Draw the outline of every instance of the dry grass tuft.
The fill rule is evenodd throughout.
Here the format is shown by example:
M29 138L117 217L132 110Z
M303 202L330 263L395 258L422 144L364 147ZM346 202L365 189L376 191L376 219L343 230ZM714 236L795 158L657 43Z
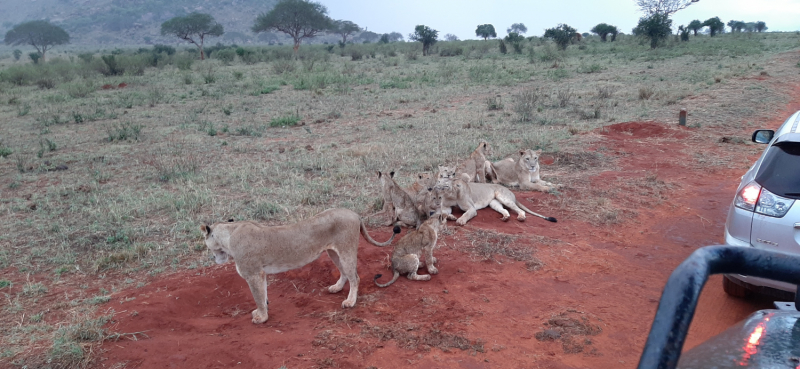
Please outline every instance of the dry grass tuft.
M596 323L599 319L589 314L570 309L564 312L552 315L547 321L543 323L544 327L534 335L537 340L542 341L561 341L564 353L579 353L584 352L590 355L600 355L595 347L586 352L586 346L590 346L594 342L587 336L595 336L602 332L601 326Z

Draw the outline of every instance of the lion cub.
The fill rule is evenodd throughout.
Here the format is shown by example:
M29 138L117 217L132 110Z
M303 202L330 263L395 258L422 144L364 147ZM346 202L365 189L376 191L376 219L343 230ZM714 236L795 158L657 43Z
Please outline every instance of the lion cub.
M438 270L434 265L437 260L433 257L432 252L436 245L438 238L438 234L441 225L445 223L447 218L446 214L441 213L437 216L432 216L427 220L417 229L408 233L400 239L394 248L392 255L392 263L393 277L389 282L382 284L377 281L383 274L378 274L373 278L378 287L387 287L395 282L398 278L400 274L407 274L407 279L425 281L430 280L432 274L437 274ZM424 253L425 261L429 275L418 275L417 272L420 267L420 260Z
M462 177L467 182L471 182L486 183L486 170L489 165L487 163L487 156L491 156L493 152L491 148L486 141L481 141L478 146L464 162L456 168L456 172L457 176Z
M405 190L400 187L393 179L395 172L390 172L388 176L378 170L377 174L382 186L384 203L383 208L380 212L373 214L373 216L380 214L386 214L387 218L387 226L398 222L408 227L419 227L423 219L412 196Z

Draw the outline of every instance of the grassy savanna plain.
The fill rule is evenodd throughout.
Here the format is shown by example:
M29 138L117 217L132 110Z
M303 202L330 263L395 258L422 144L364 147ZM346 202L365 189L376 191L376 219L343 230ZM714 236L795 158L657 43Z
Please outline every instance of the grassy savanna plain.
M197 225L230 219L280 224L301 220L332 207L346 207L366 216L381 208L381 194L375 171L395 170L400 184L411 184L411 173L436 170L437 165L453 165L467 157L481 139L492 144L496 161L524 148L541 149L556 162L545 167L544 178L566 186L549 194L546 205L565 215L610 228L635 215L621 192L595 192L585 184L589 175L614 168L614 161L601 150L586 152L594 136L582 134L612 123L635 121L676 122L679 108L688 108L692 138L702 145L705 130L739 132L786 103L790 94L777 84L800 81L800 36L792 32L694 37L653 50L636 38L621 35L614 43L590 37L561 51L543 39L527 40L520 53L500 54L496 41L437 42L432 56L422 57L420 44L303 45L296 60L287 46L215 49L207 61L198 61L195 48L171 54L132 49L98 50L84 47L59 49L41 66L13 60L11 48L0 48L0 269L0 292L4 301L0 316L0 361L7 365L65 367L91 364L98 343L135 332L114 332L103 327L121 307L106 304L115 291L143 286L156 275L211 266ZM749 165L740 153L754 154L758 148L745 146L697 156L691 165L707 168ZM620 184L620 188L664 191L677 183L645 173L640 180Z

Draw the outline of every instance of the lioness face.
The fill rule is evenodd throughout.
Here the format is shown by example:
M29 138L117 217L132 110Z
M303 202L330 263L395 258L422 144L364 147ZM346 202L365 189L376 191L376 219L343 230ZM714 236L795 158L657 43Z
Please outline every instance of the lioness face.
M226 263L229 259L229 253L225 252L219 242L215 236L211 227L207 225L202 225L201 230L205 238L205 243L208 249L212 251L214 255L215 261L218 264L222 264Z
M521 152L520 162L523 167L529 171L533 172L539 170L539 157L541 153L541 150L534 151L529 149Z

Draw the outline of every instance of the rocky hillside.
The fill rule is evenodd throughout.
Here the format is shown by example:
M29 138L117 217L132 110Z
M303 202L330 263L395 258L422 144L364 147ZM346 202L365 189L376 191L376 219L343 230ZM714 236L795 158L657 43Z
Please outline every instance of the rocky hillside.
M263 34L255 35L249 30L258 14L265 12L273 7L276 0L132 0L1 0L0 5L0 34L4 34L16 24L29 20L48 19L53 23L62 26L71 36L71 44L95 44L134 45L162 43L174 44L178 40L173 37L161 37L160 32L161 23L175 16L180 16L196 11L210 14L225 27L226 34L219 39L212 39L211 42L220 41L227 43L262 43L272 41L280 42L284 40L282 35Z

